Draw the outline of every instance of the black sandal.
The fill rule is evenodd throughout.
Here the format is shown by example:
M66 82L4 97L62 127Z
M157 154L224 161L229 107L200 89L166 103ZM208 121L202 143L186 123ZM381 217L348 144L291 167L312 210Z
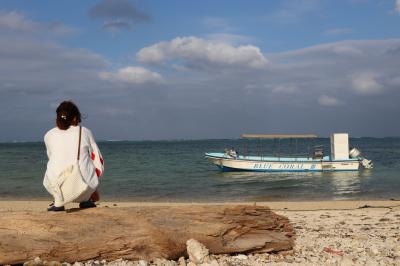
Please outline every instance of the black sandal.
M88 201L84 201L79 203L79 207L83 209L88 208L92 208L96 207L96 205L93 201L89 200Z
M53 205L53 206L50 207L46 210L49 211L56 211L54 212L61 211L65 211L65 207L64 206L58 207L57 207Z

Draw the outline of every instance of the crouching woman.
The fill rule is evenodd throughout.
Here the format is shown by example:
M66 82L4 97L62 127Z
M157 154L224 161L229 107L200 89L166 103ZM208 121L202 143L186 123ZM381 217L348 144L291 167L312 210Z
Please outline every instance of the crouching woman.
M99 184L99 179L104 171L104 162L100 151L90 130L84 127L80 128L81 118L81 114L77 106L72 101L64 101L58 107L56 111L56 127L48 131L45 135L44 139L47 151L48 158L47 169L44 178L43 184L46 189L53 197L54 201L48 209L48 211L65 211L64 202L61 191L57 185L59 175L68 167L72 165L77 161L78 147L78 143L80 143L79 155L79 168L83 178L88 187L85 193L79 199L79 204L80 208L87 208L96 207L95 203L98 199L98 195L97 188Z

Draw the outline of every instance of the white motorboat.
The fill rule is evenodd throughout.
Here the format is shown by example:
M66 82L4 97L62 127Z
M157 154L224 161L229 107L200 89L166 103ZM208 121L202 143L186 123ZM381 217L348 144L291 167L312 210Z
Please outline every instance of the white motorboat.
M280 156L246 155L239 154L233 149L225 151L224 153L212 152L206 153L205 157L223 171L247 171L270 172L310 172L357 171L362 168L370 169L374 166L371 161L361 157L360 151L355 148L349 149L349 138L347 133L335 133L330 136L331 148L331 155L324 155L323 150L319 147L315 149L312 155L300 157ZM284 139L291 138L293 139L316 138L317 136L313 134L290 135L286 134L273 135L263 134L245 134L240 137L247 139Z

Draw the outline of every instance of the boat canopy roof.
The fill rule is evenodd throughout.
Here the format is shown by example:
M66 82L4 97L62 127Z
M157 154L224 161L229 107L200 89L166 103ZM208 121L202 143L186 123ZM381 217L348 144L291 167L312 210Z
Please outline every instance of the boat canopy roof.
M243 134L242 133L241 138L252 139L275 139L294 138L317 138L317 135L313 134Z

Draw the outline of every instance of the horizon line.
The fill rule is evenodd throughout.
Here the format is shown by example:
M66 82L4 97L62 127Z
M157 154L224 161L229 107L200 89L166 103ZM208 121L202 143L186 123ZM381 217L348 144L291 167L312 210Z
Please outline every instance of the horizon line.
M107 139L98 139L97 142L151 142L172 141L196 141L217 140L237 140L242 139L240 136L236 138L192 138L194 139L186 138L182 138L160 139ZM0 141L0 144L7 144L28 143L44 143L44 141L42 140L14 140L10 141ZM380 137L376 136L356 136L354 137L349 137L349 139L370 138L378 139L391 138L400 138L400 136L384 136ZM319 138L320 139L329 138L329 136L318 136L317 139Z

